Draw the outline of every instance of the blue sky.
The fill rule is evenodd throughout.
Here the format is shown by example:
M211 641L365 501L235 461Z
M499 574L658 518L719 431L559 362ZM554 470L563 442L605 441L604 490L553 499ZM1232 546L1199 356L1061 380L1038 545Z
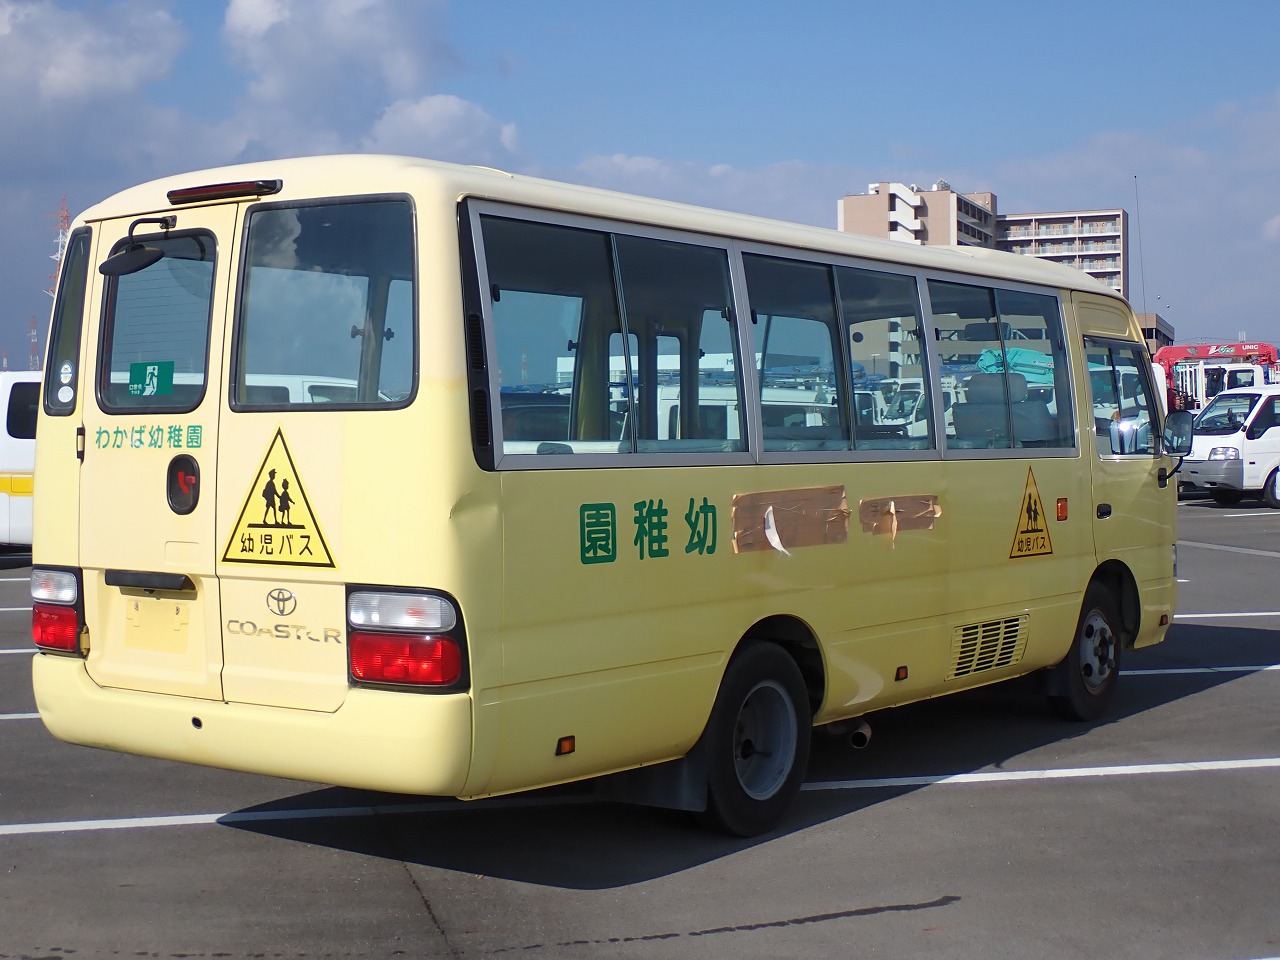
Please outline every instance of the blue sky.
M994 191L1003 213L1124 206L1132 218L1131 298L1136 309L1159 310L1175 325L1179 340L1280 339L1280 3L1129 0L1108 4L828 0L607 3L599 0L119 0L0 0L0 340L12 367L26 367L30 318L46 328L57 208L64 195L73 214L116 190L153 177L245 160L328 152L395 152L464 162L833 227L838 198L882 179L929 184L943 177L961 192Z

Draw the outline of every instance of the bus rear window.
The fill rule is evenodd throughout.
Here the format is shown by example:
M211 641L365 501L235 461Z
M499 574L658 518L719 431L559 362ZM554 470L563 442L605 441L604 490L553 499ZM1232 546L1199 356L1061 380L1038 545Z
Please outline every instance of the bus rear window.
M203 398L205 389L216 244L212 235L201 231L147 239L148 244L163 251L164 257L147 268L112 278L109 290L107 327L99 375L99 393L103 409L112 412L183 412L195 409Z
M407 200L373 200L256 208L249 216L232 395L234 409L301 409L401 406L411 395L414 381L415 303L413 214Z

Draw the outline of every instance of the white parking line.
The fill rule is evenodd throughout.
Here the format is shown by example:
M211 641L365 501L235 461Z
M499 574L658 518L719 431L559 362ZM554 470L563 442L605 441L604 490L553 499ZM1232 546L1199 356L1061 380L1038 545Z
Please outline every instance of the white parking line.
M1254 673L1274 671L1280 672L1280 665L1241 665L1239 666L1161 668L1122 670L1120 676L1152 676L1178 674L1209 674L1232 673Z
M1175 614L1174 620L1195 619L1202 619L1272 617L1280 617L1280 611L1256 611L1254 612L1220 612L1198 613L1185 613Z
M29 604L28 606L16 607L0 607L0 612L31 612L32 608Z
M0 721L13 720L26 720L39 719L39 713L15 713L13 714L0 714Z
M308 809L291 809L69 821L0 824L0 836L87 832L111 830L321 819L343 819L379 815L418 814L480 808L462 801L437 801L399 805ZM937 786L1122 776L1280 769L1280 757L1235 760L1183 762L1104 767L982 772L946 775L805 783L800 788L805 791L822 791L890 788L909 786ZM504 809L592 802L590 797L535 797L485 801L486 808L500 807Z
M801 789L807 791L867 789L908 786L921 786L1071 779L1084 778L1268 769L1280 769L1280 757L1214 761L1198 761L1101 767L1014 771L990 771L945 775L804 783Z
M1176 542L1179 548L1188 547L1266 557L1280 558L1280 552L1229 546L1211 543L1190 541L1180 539Z
M7 654L26 654L31 655L36 653L38 651L33 647L31 648L6 648L0 649L0 655Z

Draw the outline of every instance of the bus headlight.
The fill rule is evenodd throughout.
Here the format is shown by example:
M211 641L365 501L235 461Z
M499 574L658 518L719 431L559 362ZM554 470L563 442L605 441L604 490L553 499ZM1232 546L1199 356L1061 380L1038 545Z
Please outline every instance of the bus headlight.
M1210 461L1217 460L1237 460L1241 458L1241 454L1239 448L1232 446L1220 446L1211 448L1208 458Z

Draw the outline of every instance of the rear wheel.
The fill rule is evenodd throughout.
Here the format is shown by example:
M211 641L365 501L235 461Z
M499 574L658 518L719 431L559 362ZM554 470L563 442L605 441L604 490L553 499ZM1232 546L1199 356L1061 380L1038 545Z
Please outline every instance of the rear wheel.
M1058 714L1068 719L1089 721L1098 719L1106 713L1113 698L1118 675L1122 643L1119 610L1111 591L1096 581L1086 591L1074 640L1066 658L1054 670L1054 694L1050 696L1050 703Z
M1243 491L1226 488L1215 488L1210 491L1210 495L1214 502L1221 505L1230 506L1235 505L1241 502L1244 496Z
M740 836L754 836L773 827L797 794L807 765L811 732L807 690L797 664L779 646L763 642L744 648L730 661L704 734L708 758L707 781L708 805L702 819L709 825Z
M1280 469L1272 471L1263 487L1262 493L1263 499L1267 506L1273 509L1280 509Z

